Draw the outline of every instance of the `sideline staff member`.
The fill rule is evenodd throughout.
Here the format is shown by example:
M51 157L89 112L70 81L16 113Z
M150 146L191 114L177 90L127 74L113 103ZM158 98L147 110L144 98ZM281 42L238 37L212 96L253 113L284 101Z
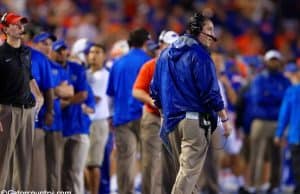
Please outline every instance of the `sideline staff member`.
M6 13L2 15L1 20L0 28L6 36L6 41L0 47L0 159L0 190L4 189L7 179L12 176L10 173L10 165L13 155L16 156L18 175L18 179L17 180L19 185L15 185L16 189L27 190L29 182L33 135L35 107L35 98L37 103L36 108L38 111L43 103L43 98L31 73L31 56L30 48L21 44L21 37L24 31L24 24L28 22L27 18L18 15L13 13Z
M225 136L229 135L231 129L221 96L219 88L214 64L210 56L209 49L216 39L214 36L214 26L211 20L201 14L197 13L189 20L188 33L182 36L169 47L162 52L158 60L151 88L151 92L157 106L162 109L163 121L160 135L164 142L168 146L173 160L174 168L170 173L174 172L178 172L174 185L170 183L172 187L172 194L190 194L197 191L195 186L203 167L210 139L211 132L216 128L217 122L217 112L221 119L225 132ZM178 161L180 166L178 171Z

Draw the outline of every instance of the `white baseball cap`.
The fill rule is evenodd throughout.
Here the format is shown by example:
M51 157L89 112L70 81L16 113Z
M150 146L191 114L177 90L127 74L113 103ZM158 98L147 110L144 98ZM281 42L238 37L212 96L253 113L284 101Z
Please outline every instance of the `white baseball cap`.
M264 60L267 61L272 60L270 59L275 59L282 60L282 56L280 52L276 50L269 50L269 52L268 50L264 56Z
M162 42L167 44L171 44L176 41L179 37L179 36L176 32L172 31L162 31L160 34L159 38L159 42Z
M129 52L130 48L128 44L127 40L120 40L116 42L115 42L112 47L110 53L110 54L113 58L122 56L123 55Z
M88 43L88 39L84 38L83 38L76 40L73 44L71 50L71 55L74 56L78 57L80 60L80 61L85 63L86 62L86 58L84 52L84 51L86 48Z

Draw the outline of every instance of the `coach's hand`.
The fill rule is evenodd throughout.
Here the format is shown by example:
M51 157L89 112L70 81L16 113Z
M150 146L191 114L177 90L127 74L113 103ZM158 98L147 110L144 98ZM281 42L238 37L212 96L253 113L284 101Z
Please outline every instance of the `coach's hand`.
M227 120L223 122L222 122L224 130L224 134L222 134L226 137L228 137L231 133L233 129L232 125L230 121L231 120Z

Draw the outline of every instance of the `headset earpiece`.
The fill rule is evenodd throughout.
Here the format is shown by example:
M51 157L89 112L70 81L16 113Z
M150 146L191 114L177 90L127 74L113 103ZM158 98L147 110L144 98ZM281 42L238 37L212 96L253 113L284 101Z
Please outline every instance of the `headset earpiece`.
M7 25L6 18L8 14L7 12L3 14L1 18L1 24L6 25Z
M190 33L194 35L198 35L202 30L203 24L206 18L205 16L204 16L200 13L195 13L190 19L189 25L189 29Z

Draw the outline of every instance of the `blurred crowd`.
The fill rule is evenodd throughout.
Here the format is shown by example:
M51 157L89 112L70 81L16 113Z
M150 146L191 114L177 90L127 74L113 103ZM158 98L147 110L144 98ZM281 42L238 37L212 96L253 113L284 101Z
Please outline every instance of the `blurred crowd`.
M215 25L216 36L218 40L213 49L212 57L216 65L217 72L224 95L228 99L226 103L229 110L236 129L228 140L217 140L213 143L214 151L224 148L226 154L219 154L212 164L220 166L222 170L216 170L221 178L225 178L229 171L234 177L236 186L233 191L240 189L240 193L246 192L250 193L258 190L274 192L280 187L282 180L286 185L292 184L286 173L284 178L279 173L281 156L278 148L279 142L272 142L276 134L279 139L283 134L282 130L287 126L277 127L280 107L283 100L285 91L292 83L297 85L300 81L299 75L295 75L300 71L300 9L298 0L166 0L54 0L1 0L0 5L0 13L11 11L27 16L31 22L26 25L23 40L27 44L45 54L51 60L61 63L60 56L65 64L69 60L85 66L87 81L91 85L97 86L93 73L104 69L107 75L118 58L129 52L130 46L127 42L132 31L141 27L145 28L151 35L151 40L147 40L146 47L147 59L158 57L159 41L164 41L169 44L168 39L158 39L164 30L180 35L185 33L186 25L191 14L200 10L206 15L211 17ZM99 157L108 163L111 149L112 135L107 131L102 140L109 143L106 156ZM85 177L91 189L93 184L88 178L98 176L91 170L94 164L87 165ZM209 193L217 193L222 191L204 182L202 189ZM264 78L266 72L278 72L281 76ZM101 119L108 118L113 114L109 111L107 99L105 114ZM106 96L106 86L102 87L99 95ZM87 101L82 108L84 113L89 113ZM271 128L268 133L260 134L262 128ZM277 147L267 147L266 142L273 145L277 143ZM111 125L103 128L114 128L111 123L105 123ZM109 84L108 74L104 84ZM93 93L97 93L98 88L93 88ZM94 98L96 104L102 100ZM85 166L84 158L76 156L82 159L83 166ZM1 41L6 37L1 33ZM268 104L261 109L260 104ZM53 44L52 34L56 37ZM101 148L104 155L104 144ZM219 180L213 180L217 185ZM292 165L287 165L288 170ZM106 172L102 172L103 178ZM288 148L285 143L283 147Z
M28 33L31 35L41 30L47 30L66 40L70 44L80 38L87 38L92 41L103 41L109 47L117 40L126 38L129 31L137 27L146 27L156 39L163 29L170 29L180 34L184 32L187 20L193 11L202 10L208 15L212 16L213 20L216 25L216 32L219 39L218 49L231 56L240 55L245 55L250 56L262 54L267 50L274 47L284 54L287 60L294 59L300 56L300 39L297 33L299 30L299 7L296 0L255 0L251 1L243 0L168 0L164 1L154 0L141 0L137 1L129 0L93 0L89 1L85 0L57 0L52 1L40 0L3 0L0 4L0 11L11 10L29 16L32 22L33 26L28 27Z

